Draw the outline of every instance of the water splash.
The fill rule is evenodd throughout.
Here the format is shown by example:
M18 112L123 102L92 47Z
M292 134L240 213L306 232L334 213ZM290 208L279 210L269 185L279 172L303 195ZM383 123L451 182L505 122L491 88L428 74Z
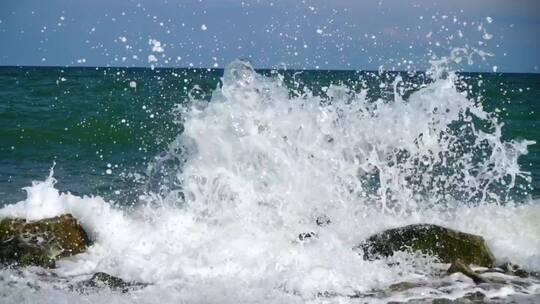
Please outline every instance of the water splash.
M516 179L528 179L528 173L521 171L517 162L519 156L527 153L528 141L501 141L501 125L494 116L484 111L481 104L468 98L466 92L460 92L455 84L461 80L453 73L437 78L423 88L408 93L406 101L397 89L404 81L398 77L394 78L394 100L368 100L366 91L355 92L339 86L331 86L324 97L305 91L291 93L281 79L262 77L246 62L236 60L225 72L222 86L215 91L210 102L198 101L183 117L184 131L171 146L172 159L186 159L174 171L190 209L210 217L250 206L256 203L267 206L286 214L308 219L313 213L342 210L365 215L365 209L376 208L383 212L399 214L426 208L450 208L463 204L508 203Z
M528 141L502 141L501 124L477 102L458 89L461 79L454 73L444 73L412 89L398 76L392 81L393 99L369 98L366 90L355 91L343 86L329 86L322 95L305 88L292 92L282 78L261 76L245 61L235 61L225 71L221 86L215 90L210 101L194 100L179 110L184 131L149 168L151 191L143 199L151 202L130 210L118 210L98 197L83 198L56 191L52 177L27 189L28 199L0 210L0 215L40 218L68 211L78 218L96 243L86 252L70 260L61 261L57 273L64 276L75 276L100 271L155 284L141 292L142 299L201 302L303 302L316 300L322 293L343 299L406 280L434 280L438 265L428 258L399 254L391 267L384 261L367 262L350 249L371 234L389 227L420 222L436 223L483 235L497 255L536 268L540 244L538 227L530 215L539 213L536 205L514 206L510 194L517 180L529 177L518 166L517 159L527 152ZM453 284L455 290L472 290L474 285ZM323 218L326 225L317 224Z

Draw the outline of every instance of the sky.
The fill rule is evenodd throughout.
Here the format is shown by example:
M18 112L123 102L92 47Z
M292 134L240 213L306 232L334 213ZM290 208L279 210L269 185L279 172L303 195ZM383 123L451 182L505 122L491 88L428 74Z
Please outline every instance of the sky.
M237 58L248 59L258 68L342 69L365 70L422 70L428 68L432 59L449 56L454 48L466 48L469 58L456 64L456 69L468 71L525 72L540 73L540 0L376 0L334 0L330 1L314 0L247 0L243 1L223 0L97 0L87 1L65 0L3 0L0 5L0 65L167 67L223 67Z

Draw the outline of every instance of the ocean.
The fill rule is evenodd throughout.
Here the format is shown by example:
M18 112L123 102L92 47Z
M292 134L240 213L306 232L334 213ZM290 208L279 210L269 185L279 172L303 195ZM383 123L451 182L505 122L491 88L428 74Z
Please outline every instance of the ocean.
M68 212L77 217L94 242L87 252L60 262L54 274L63 280L48 282L39 278L40 269L0 270L2 303L59 303L86 302L133 303L233 303L376 302L457 299L476 292L491 301L540 295L540 282L526 279L521 286L509 284L483 289L460 277L440 278L441 264L426 256L395 255L392 261L364 261L352 248L369 235L393 227L414 223L434 223L483 236L498 259L511 261L531 271L540 269L540 74L300 70L255 70L245 61L235 61L226 69L27 67L0 67L0 215L40 219ZM128 280L149 283L149 287L125 294L110 291L82 294L65 289L66 280L77 280L100 270ZM424 282L424 287L404 291L387 291L393 283ZM317 230L318 239L305 244L297 242L298 233ZM312 220L323 215L332 221L327 227L317 227Z

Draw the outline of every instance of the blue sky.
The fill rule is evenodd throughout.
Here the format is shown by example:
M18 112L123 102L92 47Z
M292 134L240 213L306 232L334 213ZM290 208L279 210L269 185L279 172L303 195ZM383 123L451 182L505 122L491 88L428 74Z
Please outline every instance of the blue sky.
M454 0L438 1L416 0L388 0L366 1L352 0L314 1L288 0L262 1L204 0L192 1L170 0L94 0L90 1L58 0L39 1L17 0L3 0L0 5L0 65L109 66L223 67L236 58L248 58L259 68L373 69L426 69L431 56L447 56L452 48L465 46L494 56L472 56L473 64L460 63L459 67L469 71L540 72L540 0Z

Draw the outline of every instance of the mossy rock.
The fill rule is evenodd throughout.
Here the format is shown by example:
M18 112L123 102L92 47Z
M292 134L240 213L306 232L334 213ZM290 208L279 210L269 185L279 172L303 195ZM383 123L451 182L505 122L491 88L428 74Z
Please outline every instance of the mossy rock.
M86 233L74 217L70 214L65 214L57 217L28 222L22 219L12 218L7 218L0 220L0 263L5 265L10 264L23 266L30 265L35 265L50 268L54 267L56 259L73 255L84 252L89 244L89 240Z
M391 256L394 252L399 251L420 252L437 257L442 263L452 263L457 260L461 260L468 265L471 264L487 267L492 267L495 263L495 259L482 237L431 224L416 224L384 231L370 237L364 241L357 247L363 250L364 259L369 260Z

